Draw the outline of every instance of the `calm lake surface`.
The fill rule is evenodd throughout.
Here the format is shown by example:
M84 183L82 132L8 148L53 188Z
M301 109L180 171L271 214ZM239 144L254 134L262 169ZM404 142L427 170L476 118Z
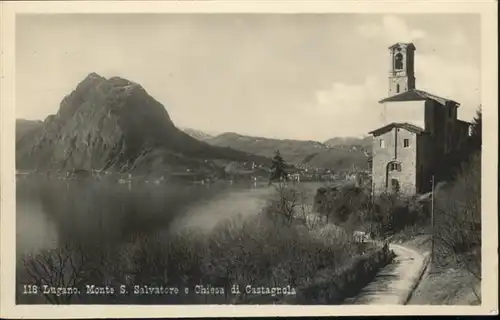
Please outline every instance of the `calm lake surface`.
M135 234L149 234L155 232L174 232L189 228L200 228L204 231L209 231L220 222L239 215L243 217L256 214L265 206L276 190L267 184L255 185L250 183L234 185L223 183L208 185L198 185L177 183L173 184L164 183L156 185L137 182L122 184L91 180L68 180L23 178L17 179L16 192L16 204L17 234L16 249L18 257L26 254L59 247L69 241L88 243L119 243L128 239ZM300 185L311 196L322 183L304 183Z

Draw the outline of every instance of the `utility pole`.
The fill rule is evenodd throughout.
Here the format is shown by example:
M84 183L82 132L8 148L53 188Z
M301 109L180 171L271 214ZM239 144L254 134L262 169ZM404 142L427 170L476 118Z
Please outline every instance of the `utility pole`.
M431 262L434 263L435 239L435 229L434 210L434 194L435 192L434 187L435 189L434 175L432 175L431 182L432 186L431 191L431 233L432 231L431 240Z

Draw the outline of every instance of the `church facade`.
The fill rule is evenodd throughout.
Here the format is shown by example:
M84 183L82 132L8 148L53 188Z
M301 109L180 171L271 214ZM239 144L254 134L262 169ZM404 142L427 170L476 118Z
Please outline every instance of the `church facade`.
M381 106L380 119L384 125L370 132L373 137L372 154L372 188L374 195L386 192L399 192L411 195L430 191L432 174L437 170L436 166L437 160L461 146L466 140L469 134L470 123L462 121L457 118L457 112L460 105L458 102L440 97L421 90L416 89L416 82L414 64L416 47L411 43L397 43L389 48L389 57L388 96L380 101Z

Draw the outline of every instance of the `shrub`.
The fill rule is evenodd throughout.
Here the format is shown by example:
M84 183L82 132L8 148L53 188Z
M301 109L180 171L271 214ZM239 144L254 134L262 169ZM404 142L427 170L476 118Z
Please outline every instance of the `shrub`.
M428 212L422 204L411 198L402 197L401 195L389 193L379 195L374 198L371 197L369 189L360 188L352 185L348 185L340 188L320 188L317 193L315 201L315 208L322 215L327 217L329 221L341 226L351 231L356 229L367 231L378 237L386 237L414 224L423 224L428 222Z
M481 159L480 154L473 154L469 163L463 166L462 169L451 184L441 192L436 195L435 212L435 231L437 248L440 252L439 256L447 258L447 261L441 260L440 263L452 263L463 267L473 274L476 278L481 279L481 259L480 255L481 239Z
M57 288L63 288L81 286L85 284L89 277L89 268L90 262L87 252L80 247L67 245L55 250L47 250L42 253L25 257L22 261L24 268L25 274L18 278L25 280L30 284L35 285L41 290L44 285ZM45 294L42 290L42 294L47 301L52 304L64 304L70 302L75 294L59 295Z
M192 288L197 285L209 285L215 287L224 287L227 293L233 284L273 287L299 286L310 282L319 270L327 269L336 270L346 265L354 257L363 253L366 249L365 245L356 243L351 235L326 228L311 229L302 224L293 224L293 215L277 213L273 204L283 204L291 199L274 198L271 207L252 217L243 219L238 217L221 224L210 234L197 233L193 231L164 234L160 233L138 234L134 235L125 243L102 249L91 247L76 251L71 248L59 249L53 252L41 254L34 259L26 258L26 266L36 265L42 271L50 267L51 284L60 286L92 284L103 285L115 283L124 284L146 284L152 286L177 286L181 291L185 287ZM76 297L80 303L107 303L111 300L124 303L237 303L249 301L242 290L241 296L204 296L200 295L158 296L69 296L58 302L46 296L48 303L74 303ZM40 272L30 272L31 283L46 283L47 274ZM277 196L295 194L294 190L284 189ZM74 258L77 262L74 269L70 263L64 264L56 262L70 260ZM58 282L61 274L68 274L68 280L63 283ZM55 263L51 261L54 253L58 259Z
M326 216L329 222L339 225L344 225L350 218L352 214L358 214L368 209L370 205L370 197L368 191L366 190L355 186L350 185L342 187L327 187L318 189L315 199L315 210L322 215Z

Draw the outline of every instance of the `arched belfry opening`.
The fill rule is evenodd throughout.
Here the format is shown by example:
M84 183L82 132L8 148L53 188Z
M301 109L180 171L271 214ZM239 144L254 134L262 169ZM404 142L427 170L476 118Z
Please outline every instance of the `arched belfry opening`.
M415 46L411 43L397 43L389 47L389 96L402 93L411 90L415 89L414 59Z
M403 54L400 52L399 52L395 54L394 63L395 70L402 70L403 68Z

